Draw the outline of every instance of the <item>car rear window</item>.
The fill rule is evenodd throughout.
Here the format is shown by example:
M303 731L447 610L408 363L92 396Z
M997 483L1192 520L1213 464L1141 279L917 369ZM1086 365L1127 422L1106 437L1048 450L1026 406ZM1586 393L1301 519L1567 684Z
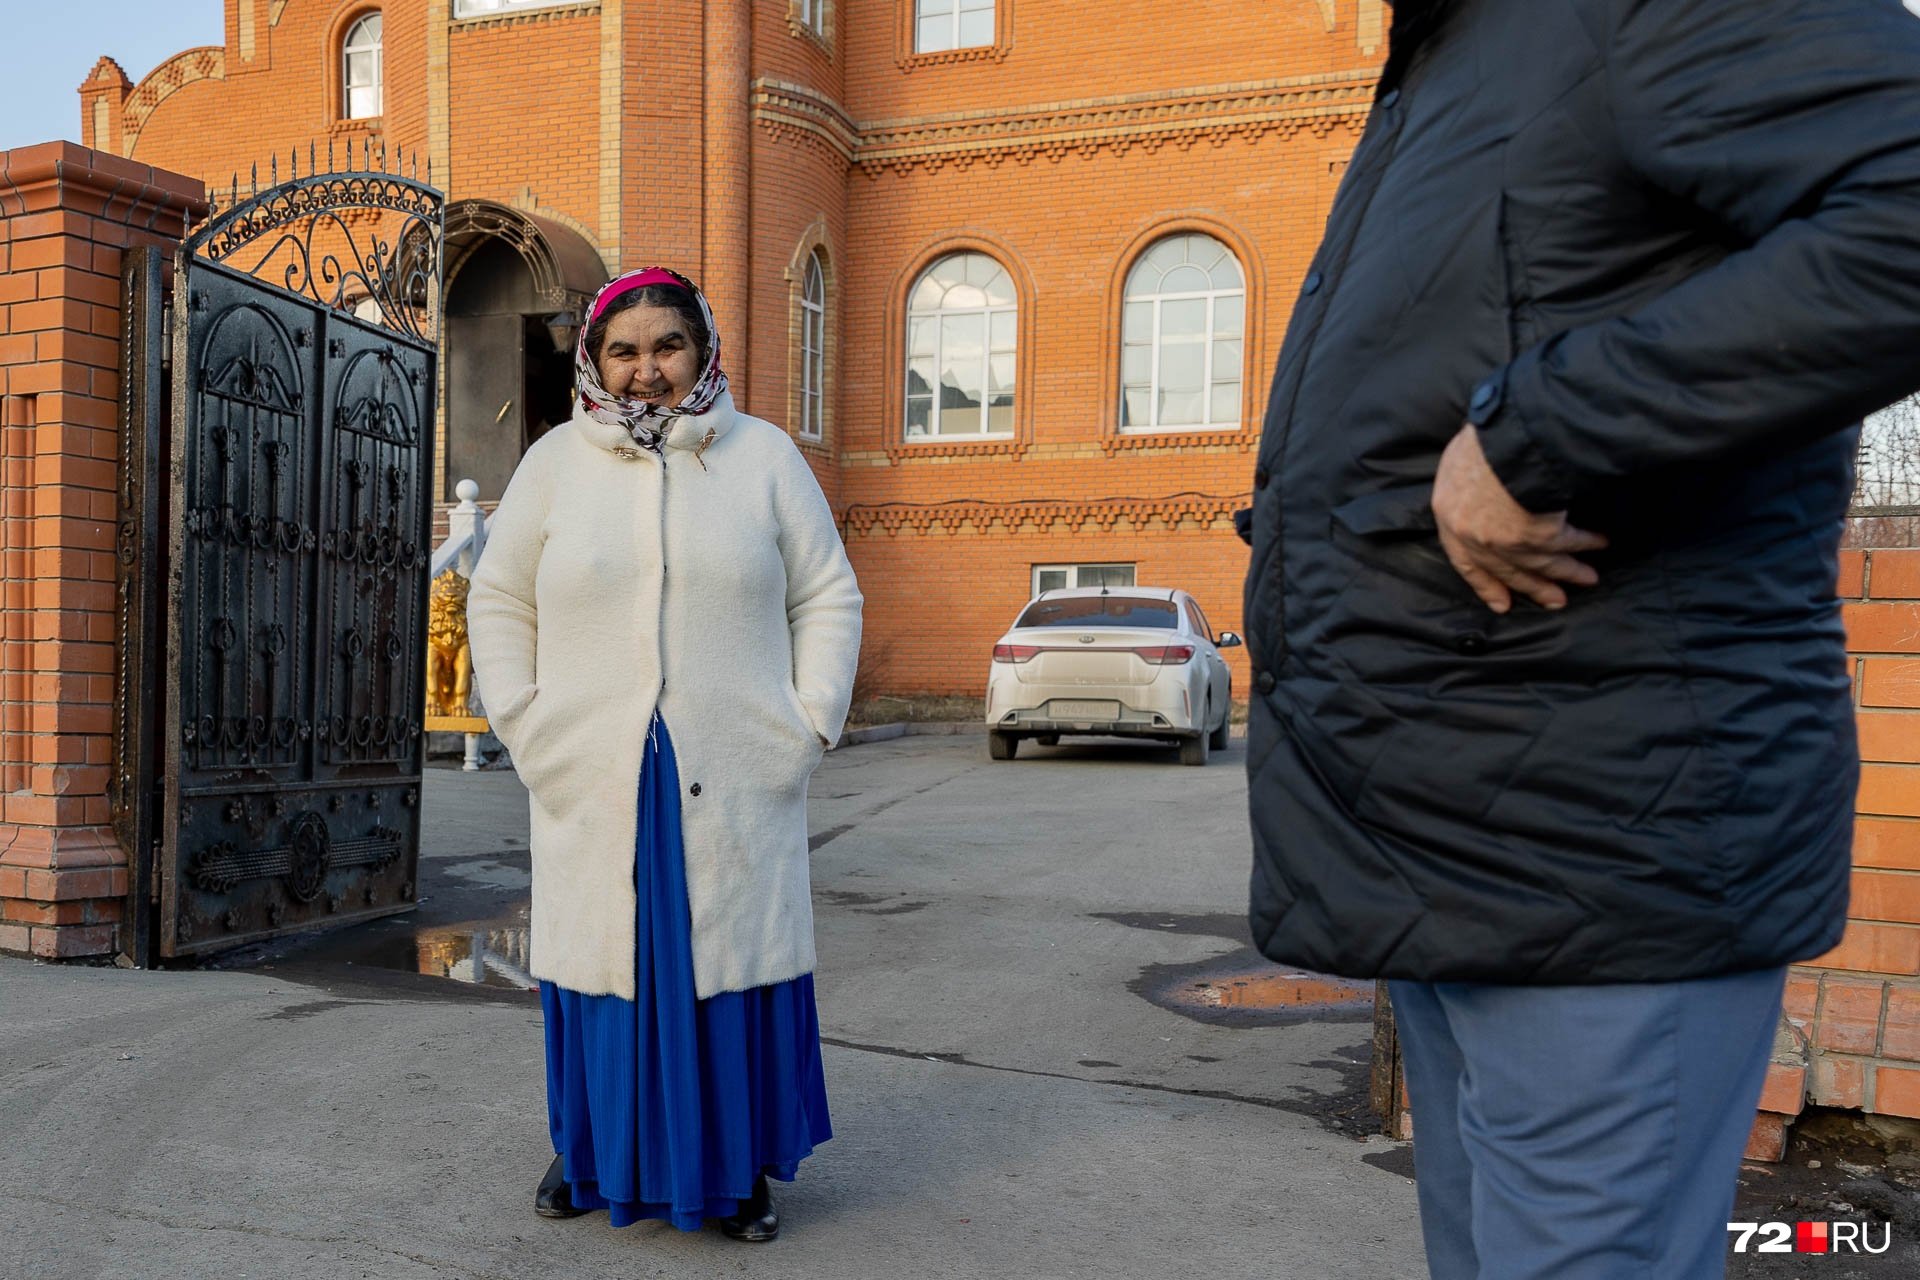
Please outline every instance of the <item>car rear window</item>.
M1077 597L1038 601L1029 606L1016 625L1020 627L1070 627L1079 628L1112 627L1176 629L1178 624L1174 605L1171 601L1121 596Z

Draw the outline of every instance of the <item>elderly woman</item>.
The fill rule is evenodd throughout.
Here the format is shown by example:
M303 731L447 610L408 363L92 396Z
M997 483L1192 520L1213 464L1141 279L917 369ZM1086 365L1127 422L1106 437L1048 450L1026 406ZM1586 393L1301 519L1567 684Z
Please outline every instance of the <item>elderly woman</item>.
M689 1231L712 1219L738 1240L769 1241L779 1231L766 1176L789 1180L813 1147L830 1136L819 1049L805 807L808 778L846 718L859 645L862 599L820 486L785 431L735 410L720 363L720 341L704 297L685 277L655 267L616 278L595 299L577 351L578 412L530 448L495 512L468 603L475 675L491 721L531 795L532 973L542 982L549 1119L556 1156L535 1198L538 1213L563 1218L606 1207L615 1226L657 1217Z

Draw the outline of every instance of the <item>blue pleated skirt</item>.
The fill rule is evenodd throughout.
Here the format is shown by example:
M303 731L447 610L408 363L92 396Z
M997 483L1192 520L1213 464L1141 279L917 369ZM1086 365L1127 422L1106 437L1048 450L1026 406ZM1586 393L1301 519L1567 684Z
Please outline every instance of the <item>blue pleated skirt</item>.
M660 1218L685 1231L699 1230L704 1219L733 1215L761 1172L790 1182L801 1160L831 1137L812 976L699 1000L695 993L677 767L667 727L657 716L649 733L639 783L635 873L637 893L637 1000L585 995L543 981L549 1122L576 1208L608 1210L613 1226Z

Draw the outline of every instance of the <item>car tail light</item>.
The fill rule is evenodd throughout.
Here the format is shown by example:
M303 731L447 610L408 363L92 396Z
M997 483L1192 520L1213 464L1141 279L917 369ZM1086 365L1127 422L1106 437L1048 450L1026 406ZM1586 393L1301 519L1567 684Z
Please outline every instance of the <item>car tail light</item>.
M1189 645L1173 645L1171 646L1137 648L1132 651L1149 664L1158 666L1183 664L1193 659L1195 648Z
M1001 644L995 644L993 651L993 661L1017 664L1028 662L1043 650L1038 646Z

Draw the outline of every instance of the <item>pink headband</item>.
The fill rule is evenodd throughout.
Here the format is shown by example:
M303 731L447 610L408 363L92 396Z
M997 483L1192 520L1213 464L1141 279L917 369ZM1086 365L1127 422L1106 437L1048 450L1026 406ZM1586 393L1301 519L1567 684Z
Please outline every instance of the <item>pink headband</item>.
M694 291L691 282L675 273L664 268L654 267L625 275L605 289L596 301L588 320L590 325L599 319L614 299L630 291L651 286L661 285Z

